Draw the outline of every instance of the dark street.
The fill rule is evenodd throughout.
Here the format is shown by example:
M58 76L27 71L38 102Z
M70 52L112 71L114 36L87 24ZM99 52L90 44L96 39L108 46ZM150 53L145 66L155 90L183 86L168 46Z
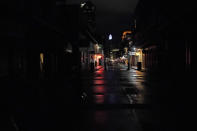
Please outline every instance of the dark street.
M161 103L162 101L165 102L170 99L166 91L161 92L161 89L155 89L170 86L158 79L158 75L148 73L143 71L139 71L134 68L127 70L127 66L121 64L109 65L106 71L103 67L99 67L93 72L86 73L82 72L80 76L75 79L74 84L65 80L64 83L58 84L57 80L52 82L46 81L33 86L28 85L24 85L21 88L23 82L14 84L17 91L8 91L10 96L7 96L9 103L12 114L3 114L10 116L6 122L7 127L12 127L12 130L64 130L70 130L85 131L83 130L92 131L111 131L115 130L120 131L127 131L131 130L136 131L142 131L151 130L155 131L160 130L172 130L176 129L177 124L173 121L179 122L175 114L173 115L169 113L176 113L171 110L171 102ZM68 85L69 82L72 85ZM17 87L18 84L21 87Z
M85 106L87 112L89 113L85 114L85 118L82 130L96 130L100 131L111 130L122 130L127 131L131 130L138 131L142 130L139 120L138 115L135 110L141 110L146 108L144 104L148 104L144 100L146 92L145 89L145 85L143 85L145 77L144 74L135 70L127 71L126 67L122 65L118 65L114 66L110 66L107 71L102 68L94 73L91 77L83 77L83 82L84 80L83 86L85 87L85 91L87 96ZM139 103L141 106L134 105ZM87 83L88 80L91 83Z
M169 131L190 130L196 124L193 124L195 100L195 91L197 68L195 51L196 39L195 41L196 23L195 16L196 8L194 2L186 1L152 0L57 0L44 1L40 0L21 0L15 1L5 0L0 4L2 8L0 26L1 45L0 50L0 98L1 108L0 119L2 122L0 125L0 131L62 131L66 130L73 131Z
M170 85L169 81L165 80L165 84L159 77L158 79L159 74L152 73L148 73L143 71L139 71L134 68L128 71L126 66L122 64L116 64L118 65L109 66L107 70L105 70L102 68L91 75L83 75L82 78L84 90L85 95L83 95L85 100L82 108L85 108L84 116L82 118L84 118L81 130L96 130L101 131L110 130L122 130L127 131L131 130L136 131L145 131L150 130L155 131L162 130L174 130L177 125L173 122L178 121L175 114L173 115L169 113L175 113L170 108L171 102L161 103L163 98L165 102L170 99L168 94L164 91L162 92L155 88L162 88Z

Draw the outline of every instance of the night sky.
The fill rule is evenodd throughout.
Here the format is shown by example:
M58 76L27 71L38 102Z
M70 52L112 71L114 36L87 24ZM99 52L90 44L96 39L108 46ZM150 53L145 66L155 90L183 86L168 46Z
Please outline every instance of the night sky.
M123 31L125 30L129 30L130 28L131 23L133 16L132 18L133 11L134 11L137 4L138 0L91 0L96 6L96 15L97 33L102 34L112 34L113 36L113 40L114 44L119 43L121 38L120 38ZM67 0L68 5L69 4L79 3L83 0Z

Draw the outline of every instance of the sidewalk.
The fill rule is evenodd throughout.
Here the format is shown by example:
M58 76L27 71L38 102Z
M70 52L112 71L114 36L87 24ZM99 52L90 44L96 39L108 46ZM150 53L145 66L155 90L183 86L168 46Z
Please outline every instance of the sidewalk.
M143 69L139 70L137 68L137 66L131 66L131 68L139 71L143 72L147 71L146 70L142 68Z

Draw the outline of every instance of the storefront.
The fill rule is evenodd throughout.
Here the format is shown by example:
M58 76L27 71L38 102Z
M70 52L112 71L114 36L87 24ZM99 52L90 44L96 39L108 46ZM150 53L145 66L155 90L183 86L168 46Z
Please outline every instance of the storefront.
M94 57L95 66L102 66L104 62L104 58L103 54L95 54Z
M144 56L142 52L142 49L134 49L131 54L131 66L135 68L138 68L136 67L140 65L142 68L143 70L144 66Z

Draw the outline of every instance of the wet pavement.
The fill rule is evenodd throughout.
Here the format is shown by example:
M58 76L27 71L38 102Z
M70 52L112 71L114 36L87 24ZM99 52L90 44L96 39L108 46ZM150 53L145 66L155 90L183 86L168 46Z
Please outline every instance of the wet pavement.
M135 69L127 70L127 66L120 64L108 67L107 70L102 69L95 71L92 75L83 74L82 79L83 94L84 102L82 105L83 112L81 118L81 122L79 130L96 131L152 131L172 131L177 130L183 128L188 129L187 124L185 109L185 103L183 103L177 99L179 97L177 93L182 89L179 85L180 89L174 88L173 81L172 74L165 73L161 74L157 72L139 71Z
M132 69L128 71L126 66L122 65L117 65L115 66L111 66L106 70L103 68L97 71L91 75L82 77L83 81L84 92L86 101L84 102L85 108L84 117L85 119L80 130L97 131L143 131L142 127L137 110L143 110L147 108L149 103L149 95L144 84L145 82L145 73Z
M186 115L183 100L178 102L178 94L174 95L177 90L176 87L173 91L173 85L167 81L167 77L153 73L143 72L133 69L127 70L127 66L119 64L120 65L109 66L106 71L105 69L100 67L93 72L81 72L81 75L74 75L76 76L66 78L62 84L61 80L48 81L36 83L36 82L27 84L17 81L16 83L12 83L13 87L11 92L9 88L4 95L8 104L5 107L9 109L8 111L2 119L7 120L4 125L7 127L12 127L12 130L36 131L41 130L67 130L67 129L75 131L125 131L173 131L177 129L177 126L184 125L179 123L186 123L187 119L183 119Z

